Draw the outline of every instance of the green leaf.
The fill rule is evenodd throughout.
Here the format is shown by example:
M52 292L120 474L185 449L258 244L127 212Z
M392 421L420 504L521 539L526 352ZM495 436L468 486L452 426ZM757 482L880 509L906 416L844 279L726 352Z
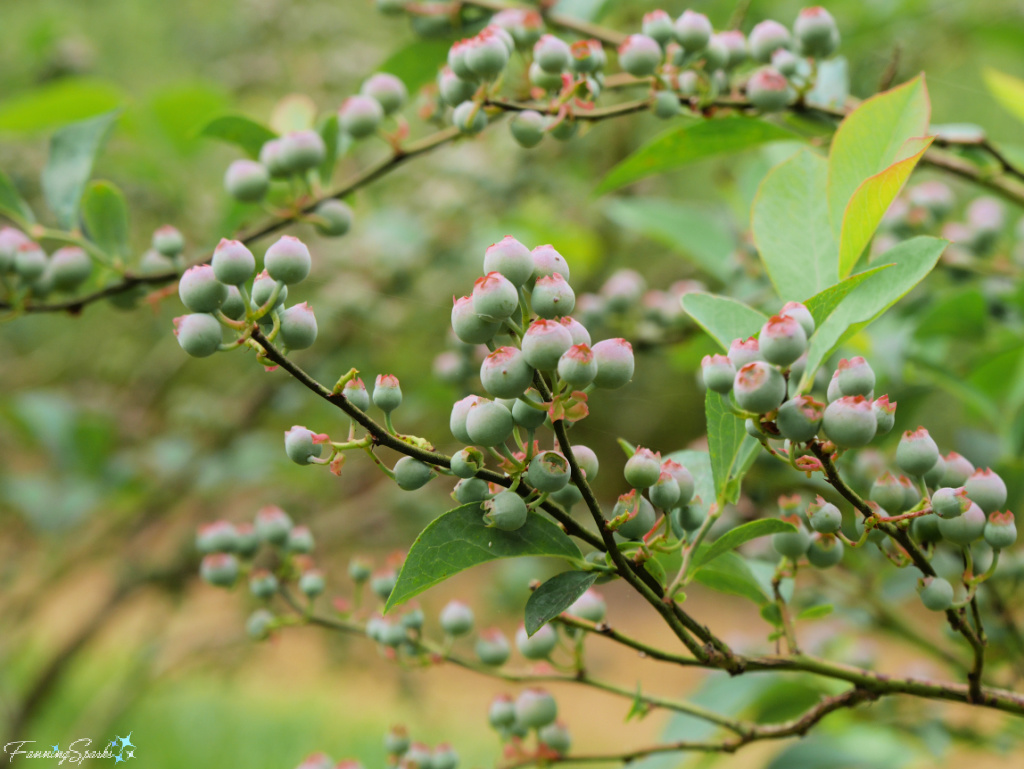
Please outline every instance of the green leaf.
M527 556L551 556L573 559L582 558L578 548L558 526L540 514L530 513L526 523L519 530L508 532L486 527L483 522L480 504L472 503L450 510L437 518L423 530L411 547L385 608L385 612L457 573L476 565L500 558Z
M735 553L728 552L717 557L694 572L694 580L716 591L746 598L760 605L766 603L769 599L743 559Z
M681 300L684 310L726 351L734 339L745 338L757 334L768 319L764 314L734 299L700 292L693 292L685 295Z
M419 39L395 51L373 71L392 74L402 80L411 94L416 93L420 88L434 80L440 67L446 63L448 52L451 46L451 41L446 39Z
M982 72L987 88L1003 108L1019 120L1024 123L1024 80L1012 76L1001 72L990 67L985 67Z
M831 604L818 604L807 608L798 613L796 617L797 620L812 619L818 619L830 615L833 611L835 607Z
M915 167L932 142L931 137L923 139L909 139L902 150L907 156L881 172L865 180L855 191L846 208L841 228L839 251L839 276L848 276L877 229L883 216L906 182Z
M257 159L262 145L277 136L271 129L246 117L239 115L225 115L213 119L200 130L198 136L216 139L238 146L251 158Z
M324 160L319 167L318 172L321 183L325 185L329 185L338 159L340 132L337 113L332 113L322 121L318 131L325 144L326 152Z
M621 437L616 439L616 442L626 455L627 459L633 456L636 451L636 446L635 446Z
M828 161L811 150L803 150L773 169L760 184L752 211L752 227L755 244L777 293L784 301L805 299L836 283L838 279L838 246L830 223L827 196Z
M155 93L149 104L149 109L156 124L179 153L185 155L192 154L204 146L196 133L213 117L224 112L228 108L230 100L225 90L220 86L213 83L198 81L178 83L162 88Z
M624 186L646 177L676 169L697 161L723 154L732 154L774 141L792 140L795 135L780 127L758 119L742 117L729 117L713 120L687 121L659 135L614 167L597 188L597 192L601 194Z
M748 436L742 420L738 418L731 412L726 397L708 389L705 400L708 446L716 499L720 506L725 501L727 488L734 474L734 470L741 445Z
M68 125L55 132L51 139L48 162L42 173L42 185L44 196L60 227L69 230L77 226L79 204L86 184L90 176L95 157L119 115L115 112L111 112Z
M830 218L834 233L839 236L847 205L857 189L867 179L883 171L905 155L901 155L908 139L926 136L929 124L930 106L923 75L902 85L868 99L842 121L833 139L829 156L828 195Z
M775 534L795 531L796 527L792 524L775 518L764 518L743 524L730 530L710 544L702 545L693 556L693 565L698 568L754 539Z
M106 181L94 181L88 185L82 199L81 210L86 235L107 254L128 256L128 232L127 207L124 195L114 184Z
M8 98L0 104L0 131L17 132L35 132L48 130L109 112L119 107L124 101L124 94L116 85L103 80L88 78L63 78Z
M886 252L883 258L892 264L889 269L871 276L850 292L811 337L805 372L797 389L804 393L813 382L817 369L842 341L868 325L912 289L933 269L948 241L922 236L903 242Z
M4 215L19 224L35 224L35 217L31 209L22 197L11 179L0 170L0 214Z
M938 336L949 336L964 339L983 339L989 319L989 304L983 292L978 287L972 287L946 295L918 314L914 321L916 325L914 336L919 339Z
M869 269L849 277L809 298L803 302L808 309L814 319L816 326L820 326L850 292L868 278L882 270L888 269L891 265L886 264Z
M727 225L704 209L696 206L660 198L643 197L612 199L606 206L606 214L617 225L661 243L685 256L699 269L722 282L728 281L736 267L733 256L737 240Z
M567 571L554 576L541 585L530 595L525 608L525 626L528 636L531 636L546 623L566 610L591 587L600 575L598 572Z
M689 506L695 506L706 515L715 499L714 484L709 454L705 451L687 450L680 450L672 453L663 459L671 459L685 466L690 472L694 479L695 485L695 497Z

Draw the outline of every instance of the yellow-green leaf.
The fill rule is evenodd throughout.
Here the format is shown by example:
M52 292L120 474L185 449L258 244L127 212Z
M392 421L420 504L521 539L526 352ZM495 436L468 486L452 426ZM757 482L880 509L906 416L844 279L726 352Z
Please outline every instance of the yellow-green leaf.
M991 93L1003 108L1024 123L1024 80L1012 76L986 66L983 71L983 75L986 85Z

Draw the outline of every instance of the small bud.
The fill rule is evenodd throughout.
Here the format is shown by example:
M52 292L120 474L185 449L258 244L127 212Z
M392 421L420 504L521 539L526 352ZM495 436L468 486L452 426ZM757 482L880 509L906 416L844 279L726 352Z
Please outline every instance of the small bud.
M391 114L399 110L405 103L408 97L408 92L404 83L398 78L393 75L385 73L377 73L370 76L363 84L360 89L361 95L371 97L377 101L381 106L385 115Z
M440 624L446 635L456 637L467 634L472 630L474 622L474 615L469 606L464 603L452 600L441 611L439 619Z
M296 425L284 433L286 453L291 460L297 464L304 465L310 463L311 458L320 457L322 452L322 444L315 441L316 435L305 427Z
M675 31L672 19L666 11L660 9L644 14L642 21L642 34L657 41L659 45L664 46L675 40Z
M277 545L283 545L287 540L288 535L293 525L291 518L277 506L266 506L257 512L254 522L256 533L260 540L266 543Z
M393 469L396 482L401 490L412 491L421 488L434 477L433 469L425 463L413 457L405 456L397 460Z
M240 565L238 560L233 554L223 553L212 553L203 557L200 567L200 574L203 580L214 586L221 587L232 587L238 578L240 571Z
M726 394L732 391L736 370L728 356L719 354L705 355L701 362L702 378L705 385L710 391Z
M446 104L453 107L472 98L477 87L471 82L456 75L450 67L446 66L439 72L437 80L438 87L441 98Z
M994 512L1005 505L1007 498L1007 488L1001 477L990 469L987 468L983 470L978 469L968 478L964 485L968 497L982 509L986 514Z
M222 328L219 322L211 315L204 313L195 313L178 317L173 320L175 336L179 344L186 353L194 357L207 357L217 352L222 341Z
M467 447L453 454L451 460L451 470L457 477L465 479L475 476L485 465L485 458L482 452L478 449L474 447Z
M196 547L199 552L206 554L218 552L232 552L236 549L238 536L234 526L228 521L221 520L199 526L196 539Z
M660 44L654 39L642 34L634 34L628 36L618 49L619 63L623 70L636 77L644 77L654 74L661 62L663 53Z
M309 569L301 574L298 581L298 588L307 598L312 599L322 594L325 589L325 579L323 573L317 569Z
M469 444L473 443L466 430L466 421L469 410L472 405L477 402L483 400L480 396L470 395L454 403L452 408L449 425L453 436L460 442L464 444Z
M313 552L315 545L314 539L311 530L306 526L295 526L290 530L286 544L286 549L293 553L308 554Z
M677 39L687 53L696 53L702 51L708 44L713 33L713 28L708 18L703 14L687 9L675 22L675 33Z
M588 74L597 73L605 67L607 60L603 47L600 41L593 39L575 41L570 47L571 59L571 67L574 72Z
M514 531L520 528L526 523L528 516L528 509L524 500L515 492L505 490L500 492L482 504L484 511L483 520L486 526L504 531Z
M768 63L774 52L780 49L789 49L792 44L790 33L786 27L778 22L770 19L761 22L754 26L749 35L749 42L751 55L757 62Z
M581 471L588 482L592 482L596 479L599 468L599 461L595 452L587 446L578 444L573 444L571 448L576 462Z
M989 516L984 531L984 540L995 550L1004 549L1010 547L1015 543L1017 536L1013 512L992 512Z
M557 368L560 358L572 345L572 338L568 329L556 321L544 319L539 319L531 323L524 335L522 341L522 351L530 365L543 371L551 371ZM596 358L597 353L595 348L594 353Z
M862 396L845 396L837 399L826 407L822 424L828 438L841 448L855 448L867 445L875 436L877 429L877 420L874 413L871 401Z
M398 377L388 374L381 374L376 377L372 398L374 405L386 413L390 413L401 405L403 397Z
M369 409L370 403L370 398L364 383L359 377L346 382L342 390L344 397L353 405L360 410L365 412Z
M75 246L66 246L54 251L49 262L49 271L52 278L54 289L60 291L72 291L88 279L92 271L92 261L88 255L82 248Z
M495 667L503 665L511 655L511 646L506 636L498 628L492 628L481 632L476 642L475 649L477 656L484 665Z
M515 721L515 710L513 700L507 695L498 695L492 701L489 707L488 714L488 722L494 728L501 728L511 726Z
M747 60L749 55L746 38L740 30L726 30L714 36L724 47L727 53L726 60L724 67L727 69L732 69Z
M921 477L936 464L939 457L938 446L925 428L920 427L916 430L904 432L896 451L896 460L901 470L910 475Z
M279 584L276 576L266 569L256 569L250 574L249 581L250 592L254 597L265 600L270 598L277 594L279 588Z
M257 609L248 618L246 624L246 632L249 637L254 640L264 640L269 637L271 631L276 621L274 616L268 609Z
M770 58L770 63L773 68L785 77L790 78L797 74L800 64L800 60L792 51L785 49L777 49L772 54Z
M522 656L530 660L546 660L557 644L558 638L556 631L551 625L547 624L537 630L532 636L528 636L524 626L520 625L515 636L516 646Z
M331 237L339 237L344 235L351 229L353 218L352 208L342 201L334 199L328 199L317 205L313 212L317 219L313 224L321 235Z
M358 557L350 559L348 567L348 572L349 576L357 585L361 585L369 579L372 573L372 567L368 562Z
M635 364L632 345L623 338L613 338L604 340L594 345L592 351L598 366L598 371L593 383L598 387L606 389L617 389L629 383L633 376Z
M453 492L454 498L461 504L478 503L487 500L491 497L489 484L481 479L477 478L461 479L456 485Z
M902 486L892 473L886 472L873 483L870 490L869 497L887 511L893 514L898 514L907 508L904 504L906 500Z
M557 75L569 68L571 61L571 54L569 46L566 42L550 34L543 34L534 45L533 52L534 61L544 72Z
M382 601L387 601L397 582L397 573L391 569L385 569L375 572L371 577L370 583L371 591Z
M338 112L340 129L355 139L360 139L372 135L376 130L384 116L384 110L380 103L374 98L364 95L357 95L347 98L342 104Z

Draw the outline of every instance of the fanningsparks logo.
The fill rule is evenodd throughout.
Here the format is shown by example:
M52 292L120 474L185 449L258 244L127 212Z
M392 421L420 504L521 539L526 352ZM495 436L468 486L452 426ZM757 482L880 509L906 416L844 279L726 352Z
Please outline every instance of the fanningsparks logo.
M115 737L101 750L89 750L93 740L83 737L71 743L67 749L62 750L58 744L47 746L42 749L35 747L36 741L28 740L10 742L4 745L4 754L9 756L9 762L13 762L16 756L21 756L27 759L43 758L48 759L57 759L60 766L66 763L77 764L90 759L113 759L115 764L135 758L135 746L131 741L131 731L126 737Z

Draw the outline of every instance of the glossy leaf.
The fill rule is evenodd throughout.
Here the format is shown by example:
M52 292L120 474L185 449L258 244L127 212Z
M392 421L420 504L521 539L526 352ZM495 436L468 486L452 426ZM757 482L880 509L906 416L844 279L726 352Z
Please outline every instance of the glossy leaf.
M802 620L817 619L825 617L829 615L833 612L834 608L832 604L824 603L826 604L818 604L807 608L799 612L795 619Z
M436 519L423 530L411 547L386 606L387 611L457 573L476 565L497 559L526 556L551 556L573 559L582 558L578 548L558 526L540 514L530 513L525 525L516 531L508 532L486 527L483 523L481 505L473 503L450 510Z
M742 558L735 553L727 552L717 557L694 572L693 580L719 592L746 598L762 606L769 598Z
M685 294L681 301L684 309L724 350L728 350L730 343L737 338L745 338L757 334L768 319L764 314L734 299L700 292Z
M77 226L80 200L92 171L94 160L118 116L116 112L111 112L67 125L56 132L51 138L48 162L42 173L42 185L44 196L60 227L68 230Z
M565 611L592 586L599 576L599 572L568 571L559 574L548 580L531 593L525 608L525 628L530 637L545 624Z
M628 185L640 179L682 167L696 161L723 154L733 154L774 141L792 140L795 135L780 127L755 118L731 117L711 120L687 121L659 135L614 167L600 184L597 191L603 193Z
M796 527L792 524L776 518L765 518L749 522L733 528L714 541L709 544L702 545L694 555L692 564L696 567L700 567L754 539L775 534L795 531Z
M983 71L983 76L988 90L1005 110L1024 123L1024 80L1004 73L987 66Z
M82 218L86 235L106 253L124 256L128 255L128 230L127 207L124 195L114 184L106 181L95 181L89 184L82 199Z
M12 180L0 170L0 215L4 215L18 223L33 224L35 220L34 214L15 186Z
M375 71L391 74L403 81L410 93L413 94L421 88L435 79L438 69L446 62L448 51L451 46L451 41L446 39L419 39L395 51L377 67Z
M709 455L707 451L685 450L670 453L665 459L671 459L685 466L694 478L695 488L695 497L690 506L696 505L705 515L709 512L711 504L715 502L715 496L714 483Z
M725 499L730 481L733 477L741 445L748 436L743 421L735 416L729 408L726 396L707 390L705 400L705 411L707 427L708 451L710 459L716 499L720 505Z
M239 115L225 115L213 119L199 131L199 136L220 140L238 146L251 158L257 159L262 145L277 136L271 129L246 117Z
M809 298L803 302L808 309L815 321L815 326L820 326L850 292L868 278L882 270L888 269L891 265L886 264L869 269L851 276Z
M755 244L777 293L784 301L805 299L838 282L838 246L830 224L827 196L828 161L811 150L803 150L773 169L764 179L759 187L752 209L752 227Z

